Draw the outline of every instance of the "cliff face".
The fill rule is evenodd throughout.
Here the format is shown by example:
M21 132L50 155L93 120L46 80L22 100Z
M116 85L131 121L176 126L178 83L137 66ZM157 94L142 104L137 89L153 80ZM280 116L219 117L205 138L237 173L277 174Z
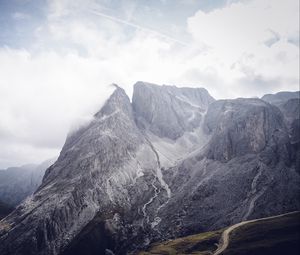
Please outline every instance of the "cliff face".
M298 91L296 92L285 92L279 93L272 95L266 95L262 97L262 99L278 107L283 114L285 123L287 127L292 147L292 160L296 162L296 168L300 174L300 115L300 92Z
M281 213L300 208L298 196L300 179L295 167L294 148L291 144L286 121L278 108L258 99L214 100L205 89L177 88L173 86L158 86L153 84L138 82L134 88L132 104L122 88L117 87L111 96L89 124L69 135L57 161L47 170L42 184L36 192L7 217L0 222L0 254L82 254L83 250L89 254L122 254L145 246L153 241L217 228L232 224L244 219Z
M278 105L291 99L298 98L299 100L300 96L300 91L291 92L285 91L281 92L279 92L275 94L268 94L264 95L261 99L271 104Z
M193 88L178 88L174 86L159 86L152 84L141 82L139 82L134 85L133 101L132 105L135 113L138 126L142 128L150 131L157 136L169 138L174 140L182 136L187 131L191 131L200 125L202 115L206 110L209 104L214 101L214 100L205 89L201 88L191 89Z
M259 153L265 151L273 152L269 159L273 156L273 160L277 160L279 156L288 161L290 145L287 130L280 112L277 108L266 103L258 99L237 99L235 100L221 100L216 102L211 105L205 119L205 127L207 132L212 134L212 138L206 155L209 158L223 161L227 161L233 158L249 154Z

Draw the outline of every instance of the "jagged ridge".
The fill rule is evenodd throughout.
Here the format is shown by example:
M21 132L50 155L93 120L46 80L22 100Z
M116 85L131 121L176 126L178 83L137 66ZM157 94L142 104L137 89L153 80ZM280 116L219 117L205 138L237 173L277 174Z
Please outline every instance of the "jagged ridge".
M242 220L282 213L300 208L298 197L299 185L299 175L296 171L289 135L283 116L279 109L258 99L241 99L216 101L203 89L178 88L170 86L160 86L139 82L135 85L132 104L123 89L117 87L109 99L91 122L74 133L69 135L58 159L47 171L42 184L35 194L1 222L0 233L0 254L80 254L82 241L90 235L104 237L105 243L97 247L97 240L90 245L98 248L92 251L102 254L108 249L120 254L147 246L152 241L184 235L218 228L232 224Z

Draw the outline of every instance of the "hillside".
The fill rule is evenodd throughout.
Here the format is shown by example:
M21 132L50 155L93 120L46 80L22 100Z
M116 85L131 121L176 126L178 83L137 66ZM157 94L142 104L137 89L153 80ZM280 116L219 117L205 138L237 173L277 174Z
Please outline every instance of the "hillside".
M0 220L10 213L14 208L12 206L8 205L7 204L2 202L1 200L0 203Z
M212 254L235 255L278 255L282 254L297 255L300 251L300 212L295 212L278 216L255 220L243 223L232 231L229 235L229 243L227 248L221 253L216 252L219 241L223 230L216 231L197 234L160 243L153 244L147 251L138 252L138 255L159 255L192 254L205 255ZM222 247L222 241L218 246ZM224 229L225 231L231 227Z

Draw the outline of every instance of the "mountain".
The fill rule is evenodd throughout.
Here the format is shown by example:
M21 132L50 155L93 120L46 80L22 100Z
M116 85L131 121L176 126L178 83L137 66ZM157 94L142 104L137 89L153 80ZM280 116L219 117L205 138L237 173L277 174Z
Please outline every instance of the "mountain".
M0 201L0 220L6 216L12 211L13 211L14 208L8 205L7 204Z
M132 103L123 89L117 86L102 108L95 115L91 122L68 136L57 161L47 169L42 183L36 192L19 206L7 217L0 222L0 254L50 254L71 255L82 254L125 254L143 249L153 242L222 228L242 221L294 211L300 209L299 192L300 176L296 170L297 158L285 117L278 107L260 99L214 100L204 88L179 88L172 86L162 86L138 81L134 87Z
M261 99L272 104L273 104L277 105L282 103L283 102L290 100L288 99L296 98L300 99L300 91L293 92L289 92L285 91L283 92L279 92L275 94L268 94L264 95Z
M222 230L212 231L184 237L160 243L153 244L147 251L139 252L138 255L142 255L163 254L167 255L176 254L211 254L215 255L219 254L242 255L249 255L253 254L258 255L277 255L286 254L295 255L299 254L300 248L300 212L294 212L286 214L260 219L256 219L252 221L242 222ZM224 238L226 238L226 242L224 242ZM219 247L215 247L217 243Z
M160 86L152 84L140 82L137 82L134 87L132 103L133 110L134 110L138 126L151 132L159 137L163 137L175 140L183 135L187 131L192 131L199 126L203 114L206 110L208 105L214 100L204 88L178 88L174 86Z
M0 201L9 205L12 207L16 206L21 202L28 196L32 194L38 187L41 184L44 173L49 166L54 163L55 159L50 159L38 165L34 164L30 164L19 167L11 167L5 170L0 170Z
M296 161L296 168L300 173L300 115L300 91L296 92L284 92L275 94L271 94L263 96L262 99L278 107L283 114L285 123L287 127L293 149L293 156Z
M164 237L171 238L196 232L218 229L240 221L282 213L299 208L299 200L296 194L299 188L299 175L291 158L291 146L286 127L279 109L258 99L238 99L234 100L222 100L212 103L209 107L203 123L203 128L206 134L210 137L208 142L198 150L172 168L165 171L165 178L174 194L169 201L160 211L161 222L158 227L158 231L164 233ZM172 212L172 217L169 217L169 212Z

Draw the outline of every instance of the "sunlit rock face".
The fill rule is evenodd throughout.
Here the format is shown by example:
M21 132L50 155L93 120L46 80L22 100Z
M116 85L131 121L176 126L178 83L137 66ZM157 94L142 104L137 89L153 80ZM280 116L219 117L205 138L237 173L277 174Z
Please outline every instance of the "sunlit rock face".
M37 191L11 214L0 222L0 254L59 254L64 255L75 254L123 254L143 248L154 241L222 227L247 219L282 213L300 208L298 197L299 187L299 175L296 170L296 160L286 119L278 107L257 99L214 100L205 89L181 88L139 82L134 85L132 104L123 89L117 87L91 122L69 135L57 161L47 170L42 184Z

